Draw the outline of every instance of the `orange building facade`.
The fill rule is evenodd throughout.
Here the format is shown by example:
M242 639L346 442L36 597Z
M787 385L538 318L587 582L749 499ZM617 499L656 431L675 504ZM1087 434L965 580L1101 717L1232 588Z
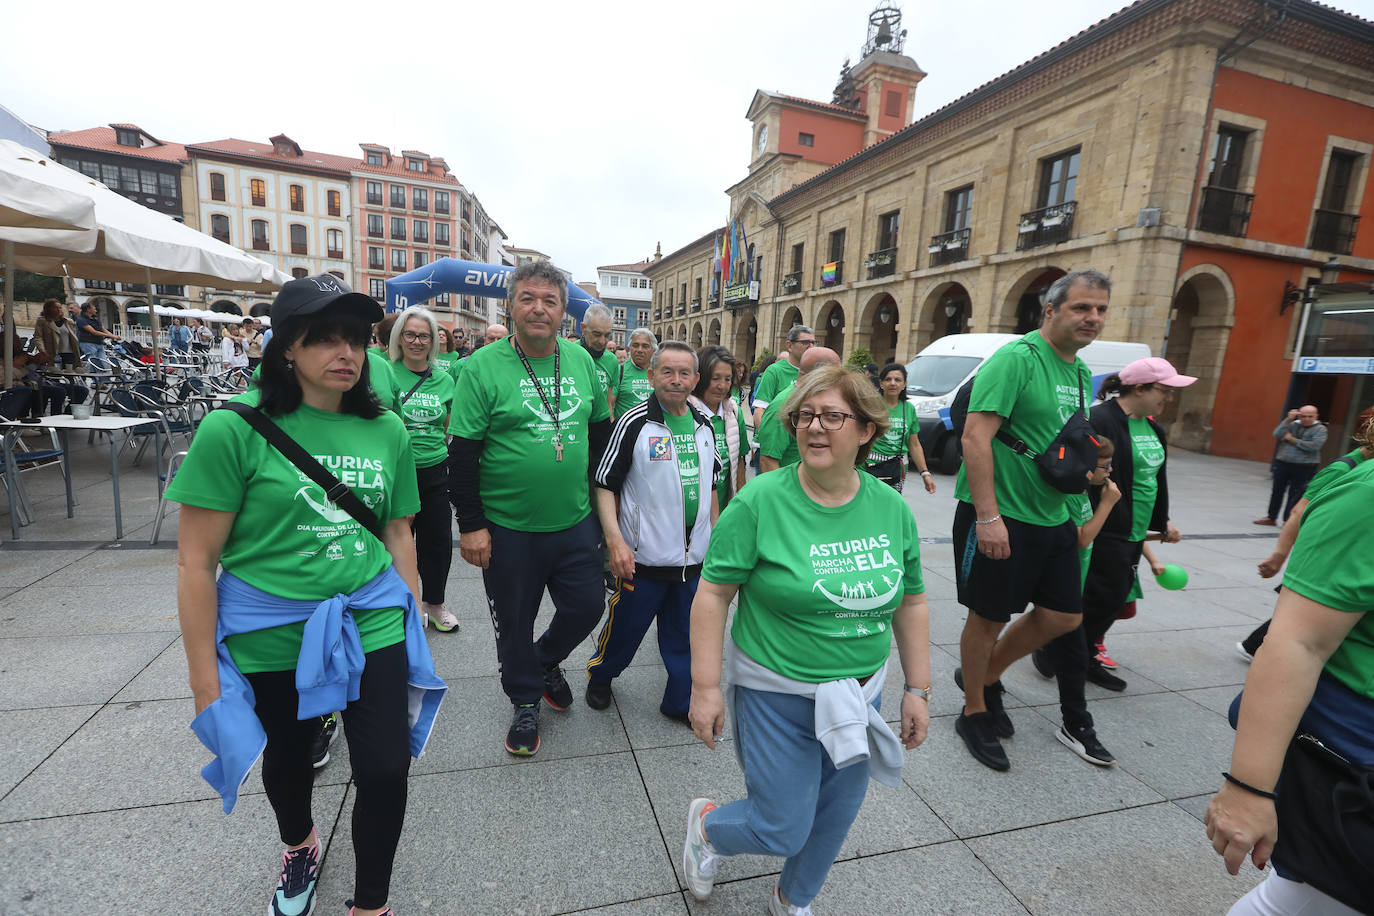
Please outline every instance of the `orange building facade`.
M1210 426L1211 453L1232 457L1266 459L1273 450L1272 430L1280 413L1301 403L1314 402L1332 428L1330 452L1343 452L1351 415L1374 401L1374 383L1359 375L1293 374L1293 360L1305 310L1304 293L1328 264L1327 280L1374 281L1374 226L1361 224L1360 215L1374 210L1374 187L1367 181L1374 144L1374 98L1345 98L1289 80L1222 66L1217 71L1209 114L1209 153L1200 160L1191 229L1180 263L1180 299L1174 317L1186 327L1207 295L1187 288L1199 279L1232 315ZM1173 347L1170 358L1190 355Z

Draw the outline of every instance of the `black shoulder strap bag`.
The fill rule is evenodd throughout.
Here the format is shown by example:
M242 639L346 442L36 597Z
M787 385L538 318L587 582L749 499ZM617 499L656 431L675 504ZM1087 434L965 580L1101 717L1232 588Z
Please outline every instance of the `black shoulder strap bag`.
M312 481L323 489L327 499L343 509L379 540L383 540L381 523L374 512L359 499L356 494L256 407L240 402L229 401L222 406L239 415L257 432Z

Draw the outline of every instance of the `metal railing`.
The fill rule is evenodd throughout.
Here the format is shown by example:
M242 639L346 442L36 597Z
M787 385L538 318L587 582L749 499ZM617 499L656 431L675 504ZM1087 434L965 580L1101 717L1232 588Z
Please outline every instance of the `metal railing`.
M1197 229L1237 237L1245 237L1253 203L1254 195L1230 189L1214 187L1204 187L1198 214Z
M790 293L794 293L800 291L801 285L802 271L798 270L785 274L782 280L782 289L785 294Z
M1026 212L1021 215L1018 226L1017 251L1063 242L1071 238L1076 210L1076 200L1066 202Z
M929 267L935 267L968 259L971 226L932 236L928 251L930 256Z
M865 262L869 279L893 275L896 271L897 247L890 247L871 252Z
M1359 215L1321 209L1315 209L1310 247L1322 251L1328 251L1338 254L1350 254L1360 218Z
M822 265L820 269L820 280L819 285L822 287L832 287L843 283L843 273L844 261L840 259L835 262L835 269L833 277L827 278L825 272L826 265Z

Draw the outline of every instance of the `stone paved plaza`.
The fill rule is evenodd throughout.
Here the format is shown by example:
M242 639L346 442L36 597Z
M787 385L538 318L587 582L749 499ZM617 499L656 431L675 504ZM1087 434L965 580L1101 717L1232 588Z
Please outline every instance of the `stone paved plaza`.
M939 495L908 491L925 542L923 560L931 608L933 715L928 742L908 754L901 788L875 785L814 908L818 914L1220 914L1260 878L1251 866L1232 879L1209 847L1200 818L1229 761L1231 734L1223 713L1248 671L1232 646L1272 610L1274 595L1254 567L1273 547L1273 531L1251 527L1269 492L1266 465L1173 452L1169 468L1174 520L1190 540L1158 549L1162 561L1185 565L1192 579L1183 592L1164 592L1148 580L1137 618L1117 624L1107 643L1130 687L1121 696L1088 686L1099 735L1120 764L1104 771L1081 761L1056 741L1056 690L1022 661L1005 678L1017 737L1006 743L1013 770L999 775L973 762L953 732L961 700L952 681L964 611L954 600L950 531L953 479L939 476ZM159 548L147 545L156 504L152 469L122 461L126 539L114 543L107 451L82 442L75 457L76 519L65 519L59 474L25 474L37 520L11 542L7 503L0 509L0 913L262 913L281 863L275 825L255 771L230 817L198 773L209 757L188 729L192 708L176 617L173 506ZM564 914L728 916L763 913L780 861L753 856L725 861L711 901L697 904L684 890L680 861L686 806L692 795L739 798L744 786L728 741L712 753L656 710L664 678L651 634L604 713L582 703L580 669L591 653L590 640L567 663L578 701L565 714L544 709L543 747L533 760L510 758L501 744L511 711L499 687L493 637L477 572L455 557L448 594L462 631L428 635L439 673L451 687L428 751L412 768L407 820L390 900L398 914ZM318 776L314 810L326 851L316 913L339 914L351 889L350 786L346 742L337 742L334 759ZM884 695L884 712L896 711L900 679L892 678Z

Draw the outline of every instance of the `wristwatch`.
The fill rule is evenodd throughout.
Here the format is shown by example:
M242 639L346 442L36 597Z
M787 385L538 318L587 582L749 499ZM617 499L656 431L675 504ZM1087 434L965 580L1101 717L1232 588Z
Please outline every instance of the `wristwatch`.
M904 684L904 692L918 696L929 702L931 698L931 687L917 688Z

